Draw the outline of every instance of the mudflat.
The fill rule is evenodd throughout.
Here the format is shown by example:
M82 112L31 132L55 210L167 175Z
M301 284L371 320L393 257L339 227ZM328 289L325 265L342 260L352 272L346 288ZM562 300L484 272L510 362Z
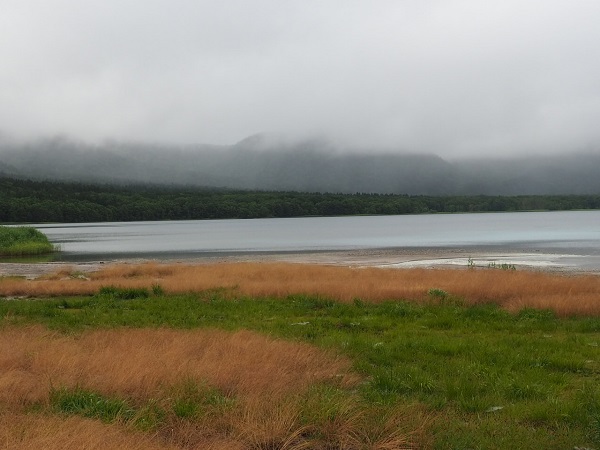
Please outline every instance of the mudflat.
M233 254L217 254L180 258L137 258L79 262L0 262L0 276L15 276L33 279L67 269L73 272L87 273L96 271L109 264L123 263L128 264L136 264L152 261L167 263L198 264L209 264L229 262L281 262L359 267L392 267L396 268L435 267L467 268L472 266L481 267L504 264L511 267L538 270L573 272L600 273L600 269L594 266L584 267L571 263L569 255L535 252L525 252L513 249L470 248L403 248L326 251L272 252Z

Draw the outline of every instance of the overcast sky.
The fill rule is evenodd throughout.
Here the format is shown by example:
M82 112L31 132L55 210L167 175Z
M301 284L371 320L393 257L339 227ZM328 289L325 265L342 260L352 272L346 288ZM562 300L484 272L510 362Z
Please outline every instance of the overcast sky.
M600 0L80 0L0 0L0 131L12 137L36 137L61 134L95 142L110 139L162 142L231 144L257 132L283 133L293 136L324 135L344 145L383 147L448 155L600 150Z

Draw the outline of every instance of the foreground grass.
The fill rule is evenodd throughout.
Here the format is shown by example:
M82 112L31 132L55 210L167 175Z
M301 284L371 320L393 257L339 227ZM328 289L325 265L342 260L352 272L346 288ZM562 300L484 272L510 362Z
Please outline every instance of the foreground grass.
M55 250L54 247L43 233L32 227L20 226L22 227L12 227L0 226L0 257L11 256L22 256L39 255L51 253Z
M37 396L2 399L0 410L15 415L32 408L95 418L112 424L125 420L131 432L150 431L162 444L180 448L427 448L533 449L600 448L600 317L560 318L553 311L527 308L511 313L492 303L469 305L440 289L433 289L418 303L406 301L367 302L356 298L345 303L314 295L246 296L233 288L178 295L164 295L156 284L154 291L107 289L97 295L39 301L25 300L0 301L1 332L6 343L2 356L14 348L18 355L5 356L3 364L23 370L23 380L33 373L52 374L52 387L45 383ZM219 358L243 361L239 386L250 385L251 389L232 388L231 375L222 367L213 374L178 371L191 358L168 349L163 342L184 342L180 347L201 351L206 345L192 345L181 336L218 328L227 333L216 340L226 341L246 329L270 338L245 351L215 350ZM322 349L330 357L323 363L287 370L290 359L284 356L273 366L259 348L275 349L270 343L285 339L282 355L295 355L293 343ZM79 361L66 366L74 368L72 374L60 365L70 358L78 344L89 357L91 367ZM42 332L38 347L16 344L15 330L26 336ZM280 377L292 390L263 391L258 380L270 380L262 385L270 386ZM323 374L300 384L281 374L289 373ZM48 343L64 340L71 350L48 351ZM347 369L324 370L342 357L351 362ZM143 367L165 366L162 376L144 375ZM39 324L67 335L32 330L30 324ZM38 369L38 357L48 352L48 369ZM156 363L134 355L146 347ZM340 379L340 373L355 373L356 383ZM242 355L247 353L259 366L250 366ZM244 335L242 342L251 341L255 335ZM104 405L99 412L88 405ZM265 363L267 371L258 370Z
M40 327L9 327L0 332L1 362L2 367L0 400L15 417L33 408L39 412L81 416L107 423L122 423L126 431L144 431L159 443L184 448L216 448L281 448L287 440L295 446L309 444L314 448L326 448L323 441L330 425L328 416L314 417L307 404L319 404L319 399L355 385L359 377L349 372L350 361L307 344L271 339L249 331L232 333L216 330L123 329L89 331L75 337L49 332ZM373 436L371 427L355 425L352 431L365 439ZM331 436L325 440L332 444L350 437L341 433L339 437ZM352 413L366 411L358 405L352 407ZM11 432L0 425L0 437Z

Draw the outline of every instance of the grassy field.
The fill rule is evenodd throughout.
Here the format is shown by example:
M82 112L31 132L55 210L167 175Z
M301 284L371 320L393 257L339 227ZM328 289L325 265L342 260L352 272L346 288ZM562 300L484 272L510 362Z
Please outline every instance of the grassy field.
M518 312L524 308L549 309L561 317L578 316L600 316L600 277L596 275L558 275L541 272L488 269L456 270L358 268L301 264L267 263L226 263L206 265L167 264L149 263L113 265L92 274L79 273L75 266L44 278L31 281L19 279L5 279L0 285L0 296L39 296L90 295L98 292L101 287L112 285L125 288L149 288L159 284L162 291L169 294L178 294L224 288L236 295L256 297L281 297L298 294L314 295L346 303L359 299L371 303L397 299L421 300L429 297L429 292L459 298L466 305L495 303L510 312Z
M43 280L0 279L0 333L0 448L13 448L324 449L390 449L413 448L454 449L551 449L600 448L600 277L486 269L470 270L383 270L277 264L223 264L200 266L147 264L117 266L89 275L66 271ZM16 295L32 295L31 299L10 298Z
M13 256L23 256L38 255L52 253L55 249L44 234L32 227L20 226L22 227L14 227L0 226L0 257Z

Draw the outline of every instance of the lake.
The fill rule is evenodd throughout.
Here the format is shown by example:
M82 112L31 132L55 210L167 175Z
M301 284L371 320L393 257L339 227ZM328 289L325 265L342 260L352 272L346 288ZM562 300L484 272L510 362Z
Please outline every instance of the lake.
M561 260L563 264L600 269L600 211L581 211L450 214L383 216L315 217L272 219L176 221L63 224L40 224L34 226L44 232L52 242L61 246L60 259L64 261L109 260L128 258L190 258L211 255L230 255L260 253L311 252L368 249L479 249L498 252L507 251L550 255Z

